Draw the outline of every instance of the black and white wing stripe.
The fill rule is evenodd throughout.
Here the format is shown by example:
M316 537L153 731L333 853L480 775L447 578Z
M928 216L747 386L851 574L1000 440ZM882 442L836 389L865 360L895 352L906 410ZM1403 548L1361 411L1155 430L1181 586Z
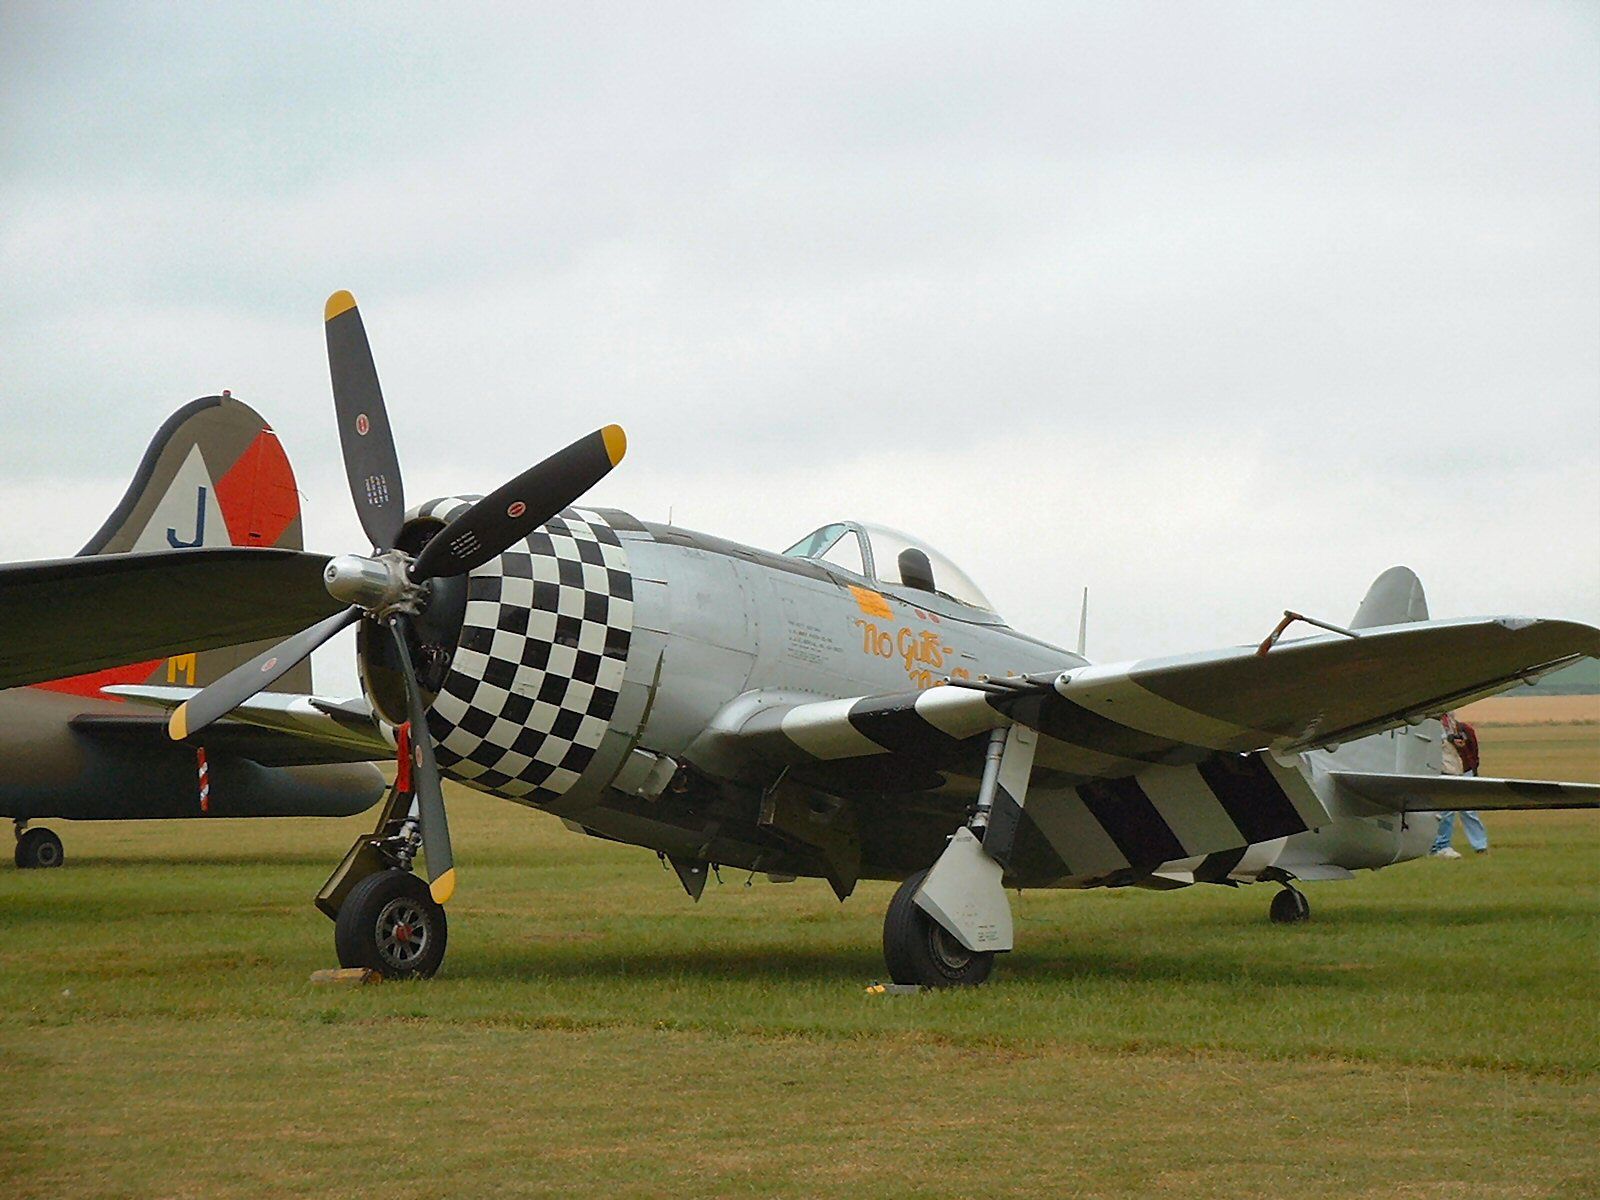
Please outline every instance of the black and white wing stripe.
M1326 822L1328 815L1299 768L1297 752L1423 719L1469 697L1493 693L1555 663L1600 653L1600 630L1568 622L1499 618L1405 624L1364 630L1357 637L1321 636L1280 644L1263 656L1254 646L1075 670L984 686L953 685L894 695L765 704L742 697L715 730L720 745L766 765L805 764L807 777L827 788L830 763L837 765L841 793L852 790L844 763L868 758L902 762L907 777L976 776L987 732L1016 723L1039 731L1031 786L1023 806L999 802L986 846L1016 883L1140 875L1164 864L1267 844ZM1238 865L1211 858L1198 871L1226 875Z
M1191 765L1217 752L1298 751L1416 722L1467 699L1506 689L1528 675L1585 656L1600 656L1600 630L1574 623L1511 617L1411 623L1365 630L1355 637L1327 635L1279 644L1264 656L1254 646L1069 670L989 688L951 685L915 692L782 705L755 710L731 731L752 752L772 761L832 760L893 753L920 756L937 765L958 752L963 741L1015 720L1044 734L1035 765L1086 779L1135 775L1151 765Z

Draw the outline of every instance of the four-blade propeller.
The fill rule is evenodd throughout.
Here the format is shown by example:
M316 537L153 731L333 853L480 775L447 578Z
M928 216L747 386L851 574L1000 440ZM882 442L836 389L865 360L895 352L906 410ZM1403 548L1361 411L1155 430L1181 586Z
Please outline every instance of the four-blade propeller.
M324 312L333 396L346 474L360 522L373 547L372 556L348 555L330 561L324 577L330 593L351 607L300 632L206 687L172 714L168 731L175 740L193 736L261 691L345 627L363 618L385 624L394 643L405 687L413 759L411 771L431 894L443 904L454 890L455 876L439 772L426 720L428 707L412 658L410 623L428 605L428 580L464 574L494 558L568 507L622 460L627 444L621 427L611 424L574 442L479 500L439 531L412 557L396 549L405 520L404 493L398 458L369 343L353 295L341 290L329 298Z

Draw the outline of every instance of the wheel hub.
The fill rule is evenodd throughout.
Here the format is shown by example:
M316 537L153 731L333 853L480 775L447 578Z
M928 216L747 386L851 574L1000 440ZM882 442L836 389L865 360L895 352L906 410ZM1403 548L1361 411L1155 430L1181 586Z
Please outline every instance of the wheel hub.
M417 901L407 896L390 901L380 912L376 924L377 949L386 961L398 968L408 968L421 957L427 947L430 936L427 918Z
M944 970L953 975L965 970L972 961L972 953L937 923L929 920L929 941L930 949L935 960Z

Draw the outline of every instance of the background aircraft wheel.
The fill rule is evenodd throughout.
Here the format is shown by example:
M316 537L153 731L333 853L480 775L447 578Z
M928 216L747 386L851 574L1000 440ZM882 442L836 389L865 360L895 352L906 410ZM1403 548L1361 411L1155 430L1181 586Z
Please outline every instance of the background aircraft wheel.
M986 981L993 969L994 953L969 951L916 905L913 898L928 872L922 871L908 878L895 893L887 910L884 927L884 957L893 981L900 984L916 984L928 987L975 986Z
M369 875L351 890L340 909L335 924L335 949L341 967L364 967L377 970L388 979L432 977L443 961L448 930L444 908L432 899L425 881L409 872L392 869Z
M24 831L17 839L14 860L18 869L60 867L64 860L64 852L61 840L53 831L45 828L32 828Z
M1300 923L1309 919L1309 904L1305 896L1293 887L1286 887L1273 898L1270 908L1270 917L1273 922L1287 924Z

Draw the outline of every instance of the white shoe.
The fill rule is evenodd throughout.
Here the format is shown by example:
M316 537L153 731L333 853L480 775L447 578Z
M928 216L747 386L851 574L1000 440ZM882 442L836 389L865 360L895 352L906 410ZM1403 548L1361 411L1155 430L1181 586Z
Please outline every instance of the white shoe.
M1431 851L1429 856L1444 859L1459 859L1462 857L1459 852L1450 847Z

